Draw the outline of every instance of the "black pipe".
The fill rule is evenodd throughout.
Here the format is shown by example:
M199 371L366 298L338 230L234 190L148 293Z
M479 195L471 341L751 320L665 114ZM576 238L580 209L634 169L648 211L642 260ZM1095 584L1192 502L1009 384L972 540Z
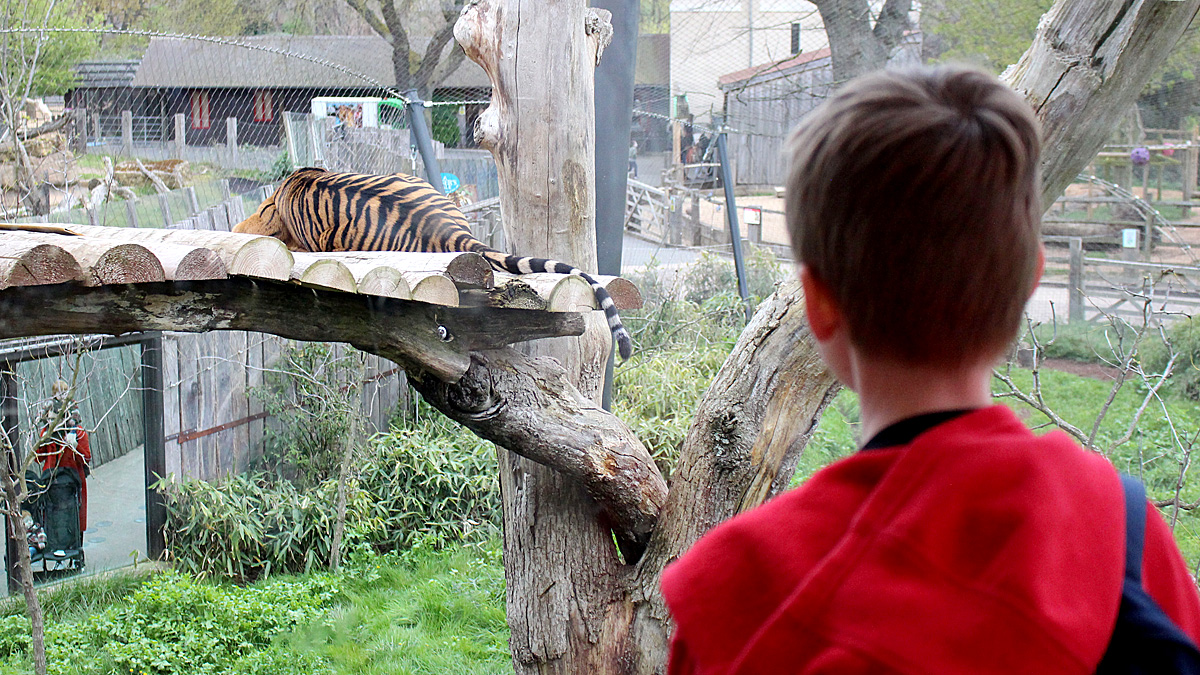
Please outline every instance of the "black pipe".
M595 74L595 120L596 228L598 273L608 275L620 275L622 265L624 217L628 174L628 150L631 144L631 127L640 12L640 0L594 0L591 6L612 12L613 39L605 51ZM610 410L613 372L613 357L610 353L602 401L604 410Z
M433 147L431 135L425 119L425 103L420 97L418 91L414 88L405 93L408 100L407 108L409 113L410 129L416 143L426 170L427 179L440 193L445 194L440 168Z
M751 312L746 279L744 259L742 251L735 196L727 149L726 132L722 131L717 136L717 142L722 180L726 201L727 218L731 237L739 294L743 302L747 320L751 319Z

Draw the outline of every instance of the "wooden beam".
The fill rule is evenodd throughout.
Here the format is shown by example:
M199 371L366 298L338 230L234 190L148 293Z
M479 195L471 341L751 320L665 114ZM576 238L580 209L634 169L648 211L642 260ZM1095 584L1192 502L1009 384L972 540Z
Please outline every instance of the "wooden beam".
M198 332L217 330L252 330L304 341L341 341L391 360L411 372L421 372L448 382L457 381L469 368L471 350L490 349L525 340L582 334L583 318L578 314L440 307L417 302L306 288L280 282L233 277L225 280L153 283L89 288L71 284L15 287L0 291L0 337L18 337L67 333L120 333L151 330Z
M567 371L554 359L526 357L510 347L473 354L471 367L460 381L450 384L410 372L409 381L432 405L479 436L579 481L607 512L614 532L629 555L636 557L645 546L667 496L667 484L635 435L623 422L582 395L569 381Z

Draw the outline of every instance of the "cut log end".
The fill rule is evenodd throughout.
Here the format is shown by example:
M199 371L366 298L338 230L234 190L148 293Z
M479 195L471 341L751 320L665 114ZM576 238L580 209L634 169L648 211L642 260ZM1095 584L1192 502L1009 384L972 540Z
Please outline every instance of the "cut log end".
M229 276L225 265L218 254L208 249L198 248L183 256L169 276L170 279L179 281L190 280L224 279Z
M155 282L164 281L166 277L164 269L158 258L147 248L138 244L125 243L111 246L97 257L95 263L89 268L87 281L94 285Z
M228 265L228 272L232 275L240 275L284 281L290 279L294 261L292 255L282 241L272 237L258 237L242 245L233 256Z
M385 267L380 267L371 270L359 280L358 287L360 293L402 299L412 299L411 289L399 271L393 268Z
M81 279L83 275L81 268L75 258L62 248L48 244L10 243L0 239L0 288L61 283Z

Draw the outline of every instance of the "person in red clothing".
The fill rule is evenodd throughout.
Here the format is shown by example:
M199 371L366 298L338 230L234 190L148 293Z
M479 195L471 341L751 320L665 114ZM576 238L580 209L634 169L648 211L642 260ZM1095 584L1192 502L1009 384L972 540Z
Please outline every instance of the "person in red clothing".
M80 482L80 507L79 512L80 532L87 530L87 477L90 472L91 453L88 432L83 428L77 405L70 398L70 386L60 379L52 387L52 398L39 414L37 424L39 440L35 450L35 455L43 472L55 468L64 468L76 471Z
M1061 431L1035 437L1007 407L991 405L991 369L1017 335L1026 302L1042 273L1038 123L1025 101L990 75L966 67L944 67L873 73L848 84L802 123L791 139L786 213L802 280L809 323L824 359L843 384L859 394L864 445L859 452L820 471L802 486L714 528L663 573L662 590L676 625L668 670L671 674L794 673L1092 674L1106 653L1117 617L1125 568L1124 495L1119 474L1101 455L1083 450ZM1200 595L1162 517L1148 508L1143 559L1143 586L1192 641L1200 639Z

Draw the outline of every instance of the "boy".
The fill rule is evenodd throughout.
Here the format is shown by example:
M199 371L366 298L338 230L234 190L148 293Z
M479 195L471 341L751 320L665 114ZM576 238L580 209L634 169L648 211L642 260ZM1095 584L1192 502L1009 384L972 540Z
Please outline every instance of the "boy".
M860 396L863 450L815 474L804 486L715 528L663 574L663 592L677 624L670 673L1093 673L1105 653L1117 616L1124 572L1124 495L1117 471L1099 454L1084 451L1060 431L1035 437L1007 407L991 405L990 371L1018 333L1025 304L1042 272L1038 124L1026 102L990 75L959 66L872 74L851 82L805 120L792 137L787 213L812 333L831 371ZM1200 636L1200 596L1161 516L1147 509L1142 584L1173 621L1195 640Z

